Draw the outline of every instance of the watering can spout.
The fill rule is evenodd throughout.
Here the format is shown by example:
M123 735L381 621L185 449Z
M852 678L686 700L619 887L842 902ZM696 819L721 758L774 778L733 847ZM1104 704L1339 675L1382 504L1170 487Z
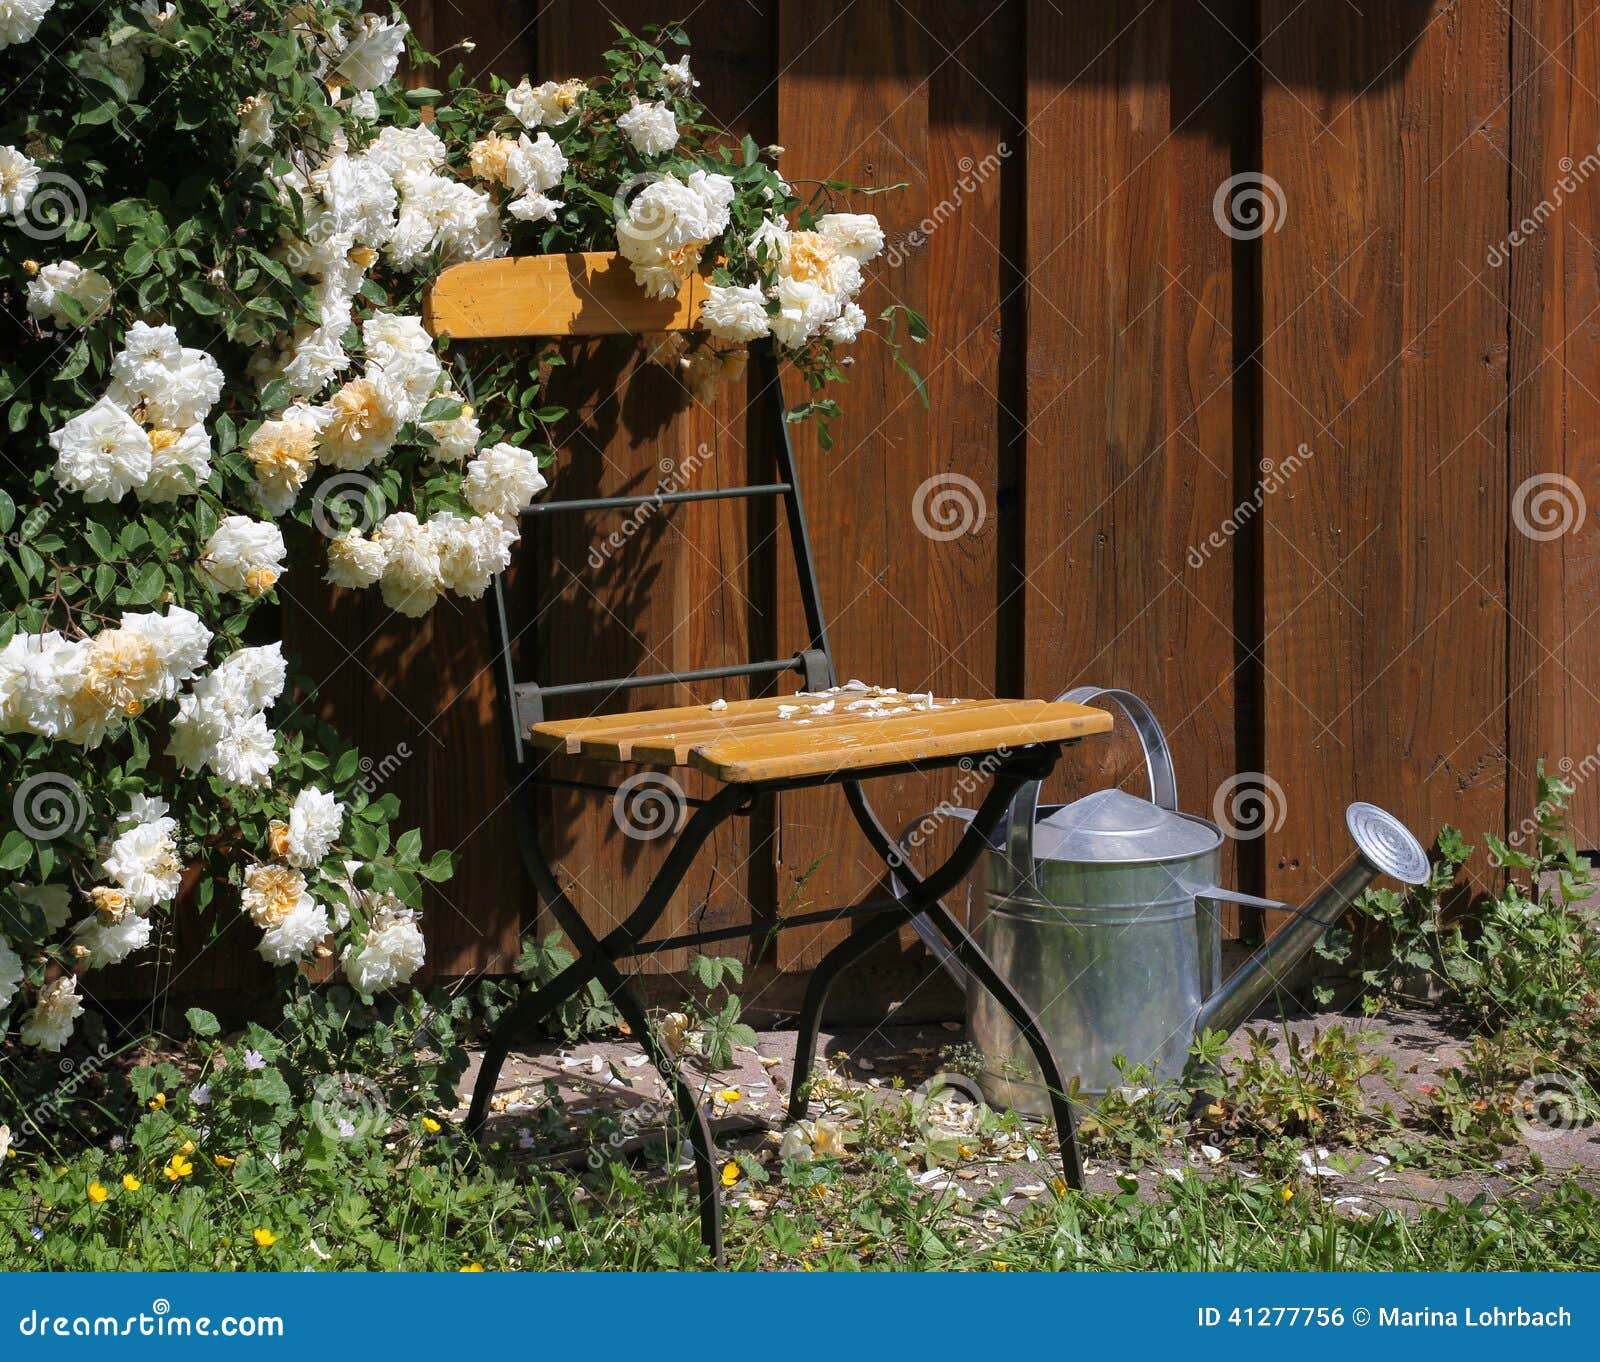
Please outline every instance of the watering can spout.
M1214 891L1204 896L1271 909L1287 909L1295 916L1266 942L1211 995L1196 1015L1195 1032L1207 1029L1230 1032L1250 1016L1290 969L1314 946L1361 893L1383 874L1410 886L1424 884L1430 872L1427 854L1412 833L1394 816L1371 803L1357 802L1348 807L1345 820L1357 847L1357 853L1308 905L1300 908L1224 891Z

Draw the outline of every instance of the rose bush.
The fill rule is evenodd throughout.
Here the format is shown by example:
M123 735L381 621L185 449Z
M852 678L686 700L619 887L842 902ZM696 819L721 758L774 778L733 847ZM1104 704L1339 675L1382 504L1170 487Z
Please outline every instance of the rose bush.
M855 296L884 236L872 216L828 211L844 185L825 183L803 204L764 150L711 128L696 98L682 32L620 39L599 79L473 87L457 70L440 90L404 87L397 77L410 40L405 20L332 3L0 0L0 327L0 400L5 430L0 617L0 1028L18 1024L22 1043L59 1051L83 1011L79 974L147 951L172 904L249 916L263 958L289 971L333 955L364 998L405 984L422 964L421 880L449 875L447 853L424 860L417 831L397 832L398 801L365 788L359 755L296 702L272 607L309 573L345 589L376 588L389 609L420 617L445 593L478 599L509 560L522 508L543 489L559 409L543 397L539 348L521 344L478 356L477 405L468 405L418 316L424 287L446 265L512 253L619 250L648 294L671 295L698 269L712 272L699 336L655 343L697 394L742 371L743 345L770 337L815 393L843 373L837 353L868 324ZM282 524L312 528L322 561L291 562ZM411 44L412 73L439 65ZM832 403L817 395L800 413L830 413Z

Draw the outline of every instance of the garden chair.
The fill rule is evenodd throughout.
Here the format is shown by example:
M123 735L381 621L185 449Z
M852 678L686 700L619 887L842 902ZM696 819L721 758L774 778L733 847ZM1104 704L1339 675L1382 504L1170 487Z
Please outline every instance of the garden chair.
M523 512L531 532L546 515L728 498L778 496L783 502L808 634L805 646L789 657L665 674L642 674L547 686L513 675L510 627L498 578L488 602L512 809L521 852L533 884L574 947L575 960L553 979L522 997L495 1028L478 1075L467 1124L470 1134L480 1131L512 1040L595 980L602 985L670 1088L693 1151L703 1241L721 1263L720 1188L711 1128L694 1087L657 1035L619 962L659 951L775 931L771 922L651 939L647 937L713 830L764 794L839 785L866 839L885 863L893 893L835 910L786 915L784 929L863 917L853 934L827 952L810 976L800 1019L788 1119L804 1117L819 1026L831 985L843 971L910 920L936 932L960 964L1003 1005L1032 1049L1052 1098L1067 1184L1081 1187L1081 1169L1065 1084L1035 1017L940 899L973 868L1021 788L1051 773L1065 744L1112 727L1108 713L1076 704L1033 701L961 701L891 717L849 711L842 702L802 727L777 713L794 695L613 714L597 712L625 690L735 677L766 678L796 672L806 693L833 688L836 680L774 352L756 347L756 401L765 402L775 438L776 479L773 483L538 503ZM710 799L684 801L694 809L635 909L613 930L597 937L564 892L542 847L534 795L542 785L579 786L614 795L619 786L569 781L544 774L537 760L550 751L630 764L697 769L722 785ZM619 256L598 254L513 258L461 264L444 271L431 288L423 313L430 333L450 341L469 401L474 396L461 342L518 337L591 336L694 329L705 281L691 278L675 299L647 299ZM872 810L861 784L871 778L979 762L992 771L992 788L946 861L925 877L916 874ZM544 702L557 697L592 696L598 701L591 717L547 720Z

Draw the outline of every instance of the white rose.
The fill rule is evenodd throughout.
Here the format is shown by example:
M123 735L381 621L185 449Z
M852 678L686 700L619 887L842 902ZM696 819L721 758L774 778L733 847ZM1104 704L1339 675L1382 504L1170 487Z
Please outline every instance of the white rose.
M221 591L258 596L271 589L282 574L286 550L282 534L276 524L233 514L225 518L212 534L202 554L200 566Z
M425 961L425 942L416 922L417 914L407 909L391 895L383 895L371 917L369 933L359 946L347 947L342 957L347 980L365 997L407 983Z
M63 488L80 493L87 502L116 501L150 477L152 463L150 440L141 426L119 405L104 397L88 410L70 420L47 438L58 454L54 475Z
M210 442L203 424L196 423L183 430L158 429L150 431L151 469L149 479L135 491L140 501L151 504L168 504L183 496L193 494L210 475Z
M823 215L817 221L815 230L837 250L861 263L869 261L881 251L885 242L885 235L876 217L870 214L835 213Z
M381 590L385 605L413 619L425 615L436 601L442 588L438 545L429 525L421 523L409 511L389 515L373 534L373 541L382 549L384 556Z
M335 75L340 76L358 91L373 91L386 84L393 78L405 49L405 39L410 30L405 20L397 18L387 19L364 13L350 35L340 31L336 40L342 48L333 67Z
M21 218L39 185L39 167L33 160L13 146L0 146L0 216Z
M43 20L55 4L55 0L0 0L0 49L31 40L34 36Z
M510 517L518 515L547 484L534 456L511 444L502 442L479 453L469 464L464 487L464 494L469 504L482 516Z
M637 152L646 156L662 155L672 150L680 137L675 117L670 107L662 103L638 103L616 119L617 125L628 137Z
M328 565L324 580L335 586L358 589L370 586L379 580L383 572L385 557L384 546L364 537L358 530L349 529L330 542L327 553Z
M77 305L87 321L94 321L107 310L113 291L105 277L93 269L87 269L70 260L44 265L25 287L29 314L38 320L48 320L58 328L79 326L62 308L61 300L66 299Z
M63 976L46 985L41 991L35 1006L24 1018L20 1037L22 1042L52 1052L59 1052L71 1037L75 1021L83 1012L83 1006L77 995L75 976Z
M288 823L286 859L291 866L304 870L314 868L320 864L340 835L344 808L333 796L313 787L305 787L297 796L291 808Z
M765 294L759 286L732 285L722 286L713 284L707 287L707 295L701 309L701 322L712 335L734 342L747 342L767 335L769 330Z
M494 576L509 567L511 549L518 537L512 523L497 516L476 517L462 520L448 513L441 513L430 521L438 547L440 579L447 590L469 599L480 599Z

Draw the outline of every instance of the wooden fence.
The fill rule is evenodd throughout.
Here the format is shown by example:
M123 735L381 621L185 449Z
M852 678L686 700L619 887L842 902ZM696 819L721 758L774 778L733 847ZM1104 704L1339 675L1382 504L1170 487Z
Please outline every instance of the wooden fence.
M1536 757L1569 762L1585 840L1600 841L1595 605L1600 559L1585 508L1600 458L1600 208L1587 176L1600 165L1600 20L1586 0L1399 0L1364 7L1285 0L921 3L879 0L415 2L414 27L435 50L472 36L477 69L536 79L595 71L611 25L686 17L702 95L723 124L784 148L789 176L904 187L870 201L890 233L867 302L911 304L931 320L925 412L880 346L859 345L831 450L802 435L802 464L837 658L845 676L946 693L1046 695L1091 680L1146 694L1170 730L1185 807L1206 814L1265 791L1266 833L1241 842L1228 872L1241 889L1294 898L1347 855L1341 808L1355 797L1386 804L1428 839L1447 820L1474 834L1515 824L1531 806ZM530 902L504 809L480 615L444 604L421 624L387 617L373 593L322 600L298 583L287 630L319 683L319 705L364 744L374 787L394 790L463 868L430 904L430 967L437 976L507 968ZM515 578L518 609L541 611L541 665L552 680L779 656L803 641L782 532L766 513L716 501L665 511L594 571L588 556L613 523L565 523ZM570 369L565 400L583 413L551 479L559 496L651 490L669 469L760 481L766 453L736 390L696 407L666 372L603 346ZM874 867L836 797L806 792L735 824L709 850L666 925L712 925L862 894ZM604 802L552 800L548 824L586 914L612 922L656 862L659 845L621 838ZM1080 748L1063 789L1127 779L1136 765L1126 735ZM876 796L894 825L950 794L955 777L882 781ZM803 972L833 934L789 931L764 958L770 972ZM937 520L930 485L967 499L965 533ZM635 696L648 705L747 693L721 685Z

